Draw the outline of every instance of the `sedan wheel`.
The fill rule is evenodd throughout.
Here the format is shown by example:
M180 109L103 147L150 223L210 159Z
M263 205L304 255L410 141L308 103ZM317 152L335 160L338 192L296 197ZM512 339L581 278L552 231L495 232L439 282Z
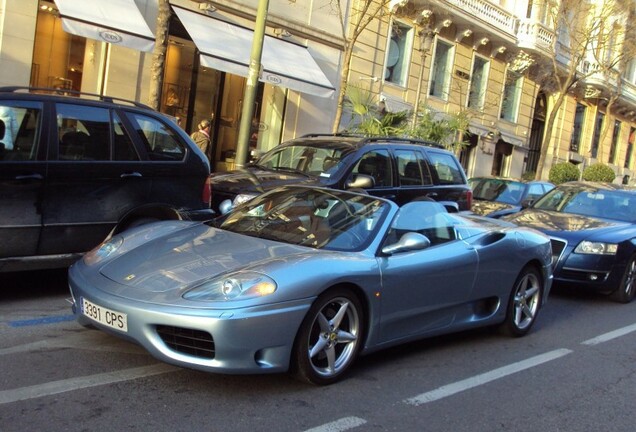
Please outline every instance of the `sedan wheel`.
M506 318L502 326L503 331L512 336L522 336L528 333L535 321L540 308L543 290L541 275L535 268L530 267L526 267L521 273L517 279L513 288L509 302Z
M613 292L611 296L613 300L623 303L628 303L632 301L636 294L636 255L632 255L628 262L620 284L617 290Z
M322 385L330 384L340 379L356 358L362 342L363 326L363 312L360 302L352 291L344 289L339 289L324 293L314 302L302 324L295 344L294 351L295 360L294 367L296 376L301 380Z

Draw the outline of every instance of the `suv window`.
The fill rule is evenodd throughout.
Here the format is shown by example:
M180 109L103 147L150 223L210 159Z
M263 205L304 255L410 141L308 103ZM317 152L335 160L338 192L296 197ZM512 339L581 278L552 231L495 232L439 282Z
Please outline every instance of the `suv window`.
M158 120L154 118L138 113L126 112L135 130L142 141L151 160L178 161L182 161L185 157L185 147L179 140L174 131Z
M392 178L392 169L390 156L387 150L378 150L365 153L353 169L353 174L363 174L373 177L375 187L389 187L393 185Z
M56 104L57 122L59 142L58 155L58 160L110 160L110 118L108 109L61 103Z
M405 186L414 185L428 185L432 184L431 176L427 165L420 152L410 151L398 150L395 152L398 169L400 184Z
M0 140L0 160L5 160L9 161L14 160L22 161L35 160L37 153L37 144L41 119L42 107L41 103L9 101L0 101L0 119L4 124L5 128L5 132L3 136Z
M464 184L464 179L461 173L461 169L452 155L443 153L433 152L432 151L427 153L430 161L438 176L439 184Z

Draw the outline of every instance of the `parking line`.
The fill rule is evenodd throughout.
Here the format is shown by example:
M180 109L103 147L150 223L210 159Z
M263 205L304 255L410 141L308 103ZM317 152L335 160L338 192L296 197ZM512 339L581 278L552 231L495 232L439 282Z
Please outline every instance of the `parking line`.
M75 319L75 315L69 314L71 315L52 316L30 319L10 321L7 323L11 327L22 327L38 325L46 324L50 324L71 321Z
M636 331L636 324L628 326L606 333L580 343L583 345L596 345L614 339L632 332Z
M340 432L344 431L366 424L366 420L356 417L347 417L310 429L309 429L304 432Z
M116 371L105 373L56 381L38 385L9 390L0 391L0 405L25 400L67 392L70 391L126 381L175 371L180 369L173 366L161 363L158 363L153 365Z
M435 401L501 378L542 364L557 359L573 352L572 350L566 349L560 349L549 352L478 375L464 380L440 387L432 391L404 400L405 403L416 406Z

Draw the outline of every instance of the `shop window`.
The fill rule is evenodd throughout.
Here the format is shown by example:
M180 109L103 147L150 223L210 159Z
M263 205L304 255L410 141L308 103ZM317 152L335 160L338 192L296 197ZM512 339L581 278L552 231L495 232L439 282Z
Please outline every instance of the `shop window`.
M80 90L85 66L86 38L69 34L63 30L61 21L55 9L41 7L38 11L36 26L36 35L34 43L32 72L30 82L30 86L56 88L60 90Z
M570 146L570 151L579 152L581 140L582 130L584 122L586 107L578 102L575 111L575 115L573 123L573 129L571 137Z
M633 145L636 137L636 128L632 127L630 130L629 138L628 139L628 143L625 156L624 168L626 168L630 169L631 165L631 161L633 149Z
M501 107L500 118L512 122L516 122L519 108L522 85L522 76L512 70L508 70L506 76L503 93L503 97Z
M400 22L394 21L392 24L387 46L387 54L385 64L385 81L398 85L403 87L407 85L408 71L408 66L410 62L410 55L412 48L413 32L413 28Z
M429 95L437 97L446 100L448 99L451 78L452 60L452 45L437 38L433 64L430 84Z
M614 127L612 137L608 161L611 164L615 164L616 160L616 150L618 143L618 139L620 134L621 126L621 121L615 120Z
M597 114L594 128L594 132L590 150L590 154L592 158L597 158L598 154L599 144L600 140L600 136L604 120L605 114L599 111Z
M479 56L475 56L472 69L469 94L467 106L474 109L479 109L483 107L485 98L485 93L488 76L488 70L489 62L485 59Z

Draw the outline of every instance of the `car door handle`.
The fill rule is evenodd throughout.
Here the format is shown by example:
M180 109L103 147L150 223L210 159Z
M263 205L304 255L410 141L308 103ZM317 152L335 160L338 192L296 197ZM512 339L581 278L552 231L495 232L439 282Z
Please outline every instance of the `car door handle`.
M43 176L41 174L33 173L34 174L20 175L15 177L15 179L20 181L25 180L43 180Z
M124 173L120 175L121 178L134 177L142 177L142 174L138 172L130 172L128 173Z

